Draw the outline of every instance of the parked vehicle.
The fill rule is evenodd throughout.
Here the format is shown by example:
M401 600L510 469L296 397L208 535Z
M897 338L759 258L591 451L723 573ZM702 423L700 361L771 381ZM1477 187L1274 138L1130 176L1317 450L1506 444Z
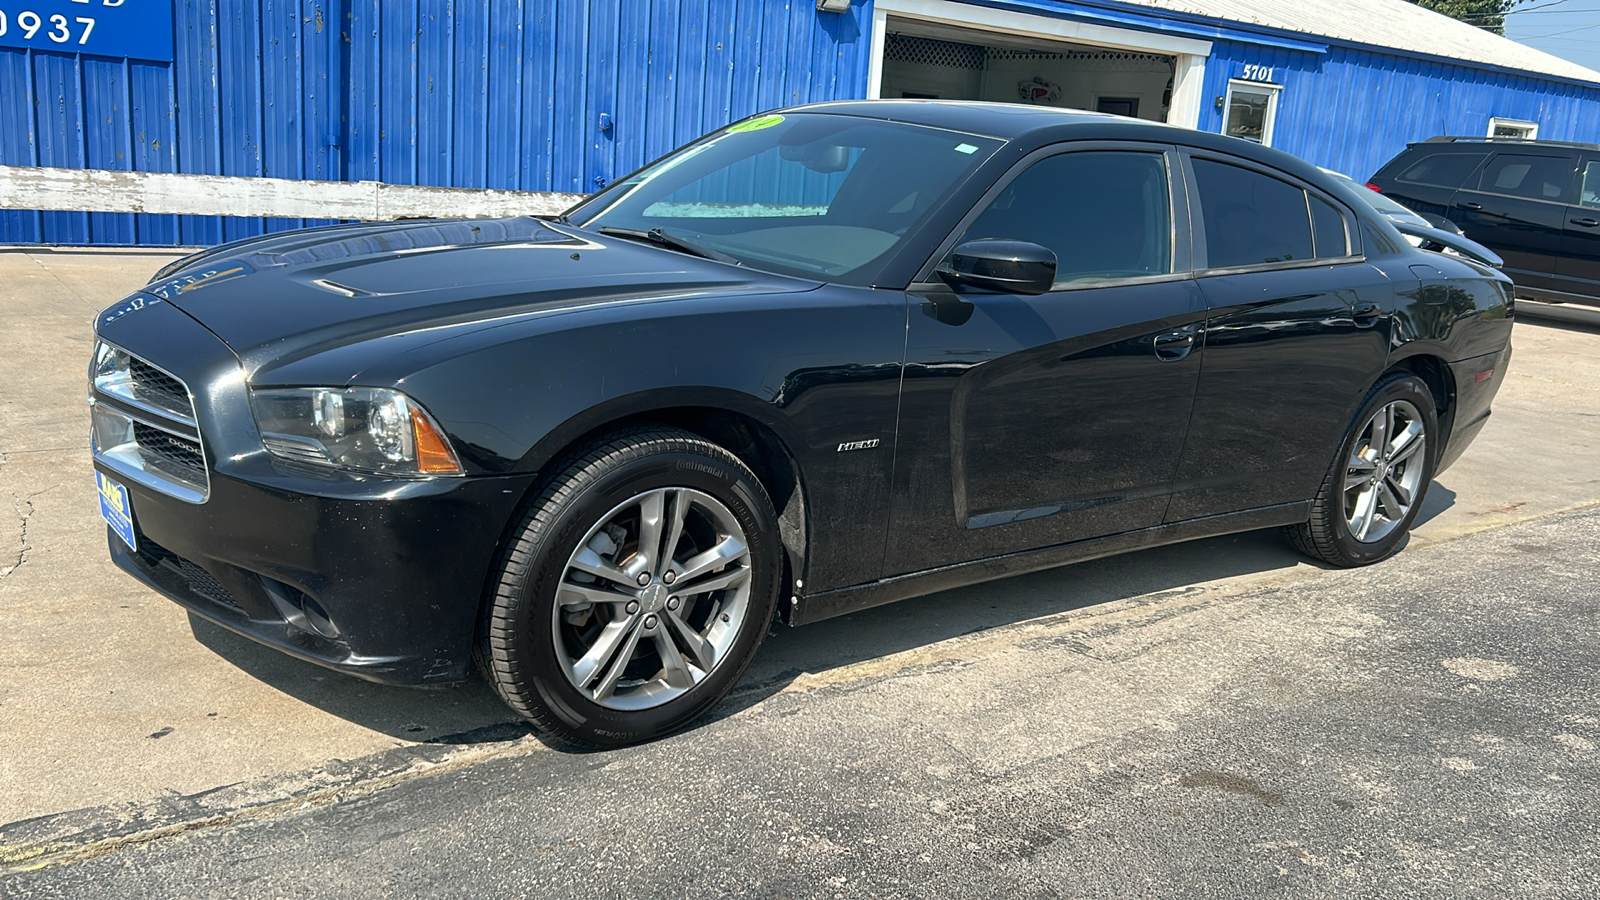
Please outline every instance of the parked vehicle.
M1500 253L1520 296L1547 301L1600 305L1600 145L1517 139L1441 137L1410 145L1371 178L1371 186L1415 211L1448 216L1467 237Z
M1456 459L1484 425L1509 357L1511 283L1488 264L1414 249L1356 191L1282 152L1216 135L1093 114L1001 104L892 101L819 104L743 120L622 179L561 217L349 225L277 234L221 246L179 261L99 317L90 379L95 463L115 563L203 617L300 658L379 682L414 684L462 680L472 658L510 706L553 737L603 747L653 738L691 722L730 690L777 616L793 626L960 585L1176 541L1279 526L1301 551L1337 567L1375 563L1400 548L1433 477Z
M1318 168L1351 188L1366 188L1355 193L1391 222L1398 224L1409 224L1435 228L1458 234L1463 234L1454 223L1442 216L1420 214L1384 195L1376 190L1365 186L1344 174L1324 167ZM1425 242L1423 238L1412 235L1402 235L1411 245L1421 247Z

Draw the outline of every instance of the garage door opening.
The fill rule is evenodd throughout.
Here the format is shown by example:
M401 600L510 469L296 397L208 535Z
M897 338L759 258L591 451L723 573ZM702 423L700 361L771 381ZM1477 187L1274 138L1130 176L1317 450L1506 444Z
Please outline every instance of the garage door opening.
M1103 111L1192 128L1199 126L1206 61L1213 50L1210 40L1084 21L1069 15L1041 15L947 0L874 0L867 98L930 98L999 101Z
M879 97L997 101L1098 111L1161 122L1168 121L1178 60L1175 56L969 31L889 18L884 41Z

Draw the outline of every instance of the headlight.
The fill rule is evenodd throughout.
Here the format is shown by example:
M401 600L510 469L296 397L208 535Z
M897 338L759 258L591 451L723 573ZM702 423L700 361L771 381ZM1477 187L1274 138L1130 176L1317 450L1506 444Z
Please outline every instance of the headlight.
M421 407L398 391L375 388L302 388L258 390L251 393L252 408L266 450L278 457L299 462L363 472L408 475L460 475L463 469L441 429Z

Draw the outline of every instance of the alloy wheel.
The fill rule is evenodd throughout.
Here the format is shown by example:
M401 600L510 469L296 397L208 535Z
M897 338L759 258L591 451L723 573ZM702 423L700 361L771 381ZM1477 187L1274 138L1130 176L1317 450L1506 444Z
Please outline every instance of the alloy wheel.
M750 608L751 574L748 540L735 515L713 496L690 488L674 487L646 491L614 507L586 535L564 565L553 610L554 641L568 679L589 700L615 710L642 710L668 703L698 685L728 656Z
M1379 408L1364 425L1349 459L1343 485L1345 519L1351 536L1363 544L1380 542L1405 520L1420 493L1425 466L1426 434L1423 417L1415 405L1406 400L1395 400Z

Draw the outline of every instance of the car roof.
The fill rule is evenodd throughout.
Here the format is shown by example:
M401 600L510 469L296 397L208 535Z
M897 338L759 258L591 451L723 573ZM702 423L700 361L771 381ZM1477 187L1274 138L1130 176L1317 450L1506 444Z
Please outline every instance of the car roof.
M811 112L853 116L934 127L1001 139L1028 147L1073 140L1134 141L1159 142L1213 150L1281 169L1315 183L1324 176L1321 170L1299 158L1247 140L1152 121L1090 111L1001 102L903 99L836 101L804 105L774 112L790 113Z
M1600 150L1600 144L1593 143L1506 137L1462 136L1435 136L1424 141L1407 144L1409 150L1423 147L1468 150L1481 149L1485 147L1526 147L1563 148L1585 150Z
M1070 124L1115 122L1123 117L1088 111L1002 102L906 99L894 100L835 101L805 105L789 111L822 112L918 124L985 135L1010 141L1037 130Z

